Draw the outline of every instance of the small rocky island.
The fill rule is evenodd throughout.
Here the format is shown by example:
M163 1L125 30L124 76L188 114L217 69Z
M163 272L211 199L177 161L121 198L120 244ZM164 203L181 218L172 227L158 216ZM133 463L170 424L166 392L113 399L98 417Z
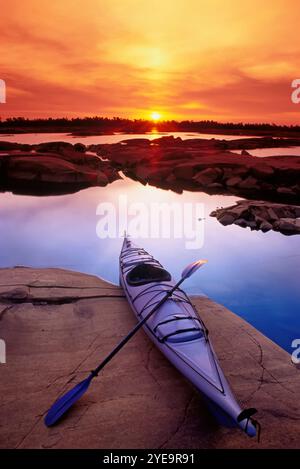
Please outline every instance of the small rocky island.
M300 158L296 156L277 156L262 158L252 156L246 151L250 148L260 148L281 146L300 145L300 140L296 139L251 138L227 141L211 139L192 139L184 140L170 136L153 140L145 139L134 139L115 144L91 145L89 149L111 162L114 167L121 170L128 176L144 184L150 184L161 188L173 190L180 193L184 190L202 191L212 194L233 194L252 199L270 200L280 202L297 203L300 198ZM234 153L234 151L243 149L242 154Z
M117 170L108 162L103 161L97 155L89 153L84 145L80 144L73 145L66 142L53 142L36 145L18 144L7 142L0 142L0 192L9 191L17 194L38 195L58 195L72 193L93 186L105 186L120 178Z
M225 226L228 225L234 224L244 228L248 227L252 230L259 230L266 232L272 230L281 232L282 234L289 235L300 234L300 206L262 202L263 201L249 201L243 200L237 202L236 205L224 208L219 208L212 212L210 215L217 218L219 222Z

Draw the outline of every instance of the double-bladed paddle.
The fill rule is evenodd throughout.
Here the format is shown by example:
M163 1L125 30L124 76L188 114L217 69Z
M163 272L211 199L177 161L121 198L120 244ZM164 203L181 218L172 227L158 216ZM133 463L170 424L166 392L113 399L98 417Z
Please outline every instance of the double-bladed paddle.
M207 262L206 260L199 260L188 265L182 272L180 280L175 284L145 317L131 330L94 370L90 373L88 377L76 385L76 386L66 393L55 402L49 410L44 420L45 424L49 427L55 424L71 407L87 390L93 378L97 376L98 374L105 366L123 347L136 333L147 321L167 300L181 284L186 279L198 270L201 266Z

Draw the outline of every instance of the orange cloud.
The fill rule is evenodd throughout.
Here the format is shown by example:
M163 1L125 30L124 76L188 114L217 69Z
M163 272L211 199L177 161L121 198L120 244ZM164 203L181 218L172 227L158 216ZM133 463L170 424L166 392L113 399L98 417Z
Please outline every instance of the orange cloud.
M53 0L47 3L36 0L12 0L2 3L0 23L1 31L0 51L1 61L0 77L7 82L7 104L0 106L1 116L19 115L31 117L37 116L114 115L146 118L151 110L158 110L167 118L214 119L236 121L271 121L281 123L299 123L300 108L291 103L291 82L300 72L300 47L296 32L300 21L300 11L296 0L268 0L263 3L259 0L226 0L211 0L207 2L196 0L151 0Z

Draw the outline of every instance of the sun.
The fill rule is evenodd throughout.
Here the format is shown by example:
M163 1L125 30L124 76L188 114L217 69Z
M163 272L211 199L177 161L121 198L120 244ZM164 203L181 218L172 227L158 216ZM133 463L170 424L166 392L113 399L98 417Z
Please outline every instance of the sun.
M159 112L155 111L154 111L150 113L151 120L155 121L153 122L158 122L161 118L161 114Z

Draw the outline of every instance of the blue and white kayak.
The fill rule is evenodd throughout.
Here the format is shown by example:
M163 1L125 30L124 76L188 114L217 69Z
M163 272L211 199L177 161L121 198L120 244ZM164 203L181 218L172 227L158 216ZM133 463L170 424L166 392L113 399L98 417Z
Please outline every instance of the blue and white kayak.
M148 320L143 327L145 331L154 343L169 360L201 393L213 414L222 425L229 427L239 427L251 437L255 436L257 432L257 423L251 416L257 411L253 409L242 410L235 397L222 371L208 335L208 331L195 309L186 293L179 287L166 302L161 305L158 309ZM120 282L124 290L129 303L139 321L145 317L175 284L169 272L165 270L161 264L143 249L133 244L129 238L125 237L120 255Z

